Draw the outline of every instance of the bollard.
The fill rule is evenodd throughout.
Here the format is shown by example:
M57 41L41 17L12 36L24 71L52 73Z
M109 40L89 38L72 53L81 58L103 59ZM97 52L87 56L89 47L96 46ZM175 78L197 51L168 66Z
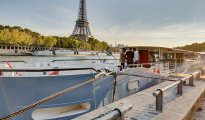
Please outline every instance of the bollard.
M201 71L199 71L198 75L198 79L196 80L199 80L201 75Z
M194 78L194 77L191 73L191 77L189 79L189 86L194 86L193 82Z
M201 75L204 75L205 74L204 70L205 70L204 68L202 68L201 73Z
M203 69L200 69L201 77L203 74Z
M156 99L156 111L161 111L162 113L163 109L163 91L161 89L157 89L153 94L154 97L155 95Z
M177 86L177 94L178 94L182 95L183 93L183 81L181 79L180 82Z

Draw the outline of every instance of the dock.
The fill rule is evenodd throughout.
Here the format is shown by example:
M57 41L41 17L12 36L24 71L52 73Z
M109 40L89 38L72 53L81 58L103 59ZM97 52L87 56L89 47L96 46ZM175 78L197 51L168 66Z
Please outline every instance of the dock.
M75 120L92 120L90 119L97 120L102 120L107 115L112 115L108 111L114 110L120 105L128 106L131 105L132 109L128 111L125 110L125 113L122 119L125 120L200 120L204 119L205 115L205 100L204 102L205 94L205 80L204 69L200 70L202 71L198 71L188 74L182 74L170 76L168 81L163 82L157 85L127 97L108 105L83 115L74 119ZM121 113L119 116L123 114Z

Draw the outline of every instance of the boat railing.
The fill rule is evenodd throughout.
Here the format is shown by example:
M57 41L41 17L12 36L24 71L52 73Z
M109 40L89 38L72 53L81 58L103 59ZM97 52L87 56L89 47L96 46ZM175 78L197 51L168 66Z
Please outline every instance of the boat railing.
M175 68L175 72L178 73L184 72L187 68L188 69L193 65L194 61L186 60L188 61L181 61L178 63L176 63L176 64L174 68Z
M65 59L63 60L54 60L51 62L58 62L71 61L105 61L103 62L108 61L115 61L120 59Z
M119 107L119 104L117 107L105 112L105 113L100 114L99 116L92 119L90 120L125 120L125 114L132 109L132 105L124 105L122 102L122 105L121 103Z
M38 73L43 72L42 76L43 75L59 75L59 72L63 73L61 74L67 74L64 72L60 72L62 71L68 71L87 70L91 70L95 71L95 72L103 69L106 70L110 69L108 68L118 70L117 61L116 57L115 59L76 59L58 60L53 60L52 62L48 63L41 63L31 64L31 66L24 61L18 60L20 61L0 61L0 63L2 62L4 66L0 69L0 76L23 76L32 75L33 76L38 75L42 75L40 74L28 74L31 73ZM87 65L83 67L78 65L77 66L73 65L69 68L64 68L65 64L65 63L59 67L59 64L54 64L54 62L60 62L63 61L69 61L73 62L80 61L90 61L93 63L99 63L95 61L100 61L100 63L104 63L107 64L112 65L112 66L116 64L116 69L111 67L111 66L105 68L101 68L91 65L92 66L87 66ZM23 66L18 63L21 63L28 64L27 65ZM105 62L108 61L116 61L116 63L114 62ZM70 74L75 74L75 72L70 72ZM20 72L27 73L25 74L21 74ZM16 64L11 64L14 63ZM5 73L7 74L2 74ZM103 65L102 67L104 67ZM51 73L48 73L49 72Z
M163 88L157 89L157 90L153 92L153 96L156 97L156 110L159 111L163 111L163 105L164 93L168 90L172 88L177 86L177 94L182 95L183 93L183 83L188 80L189 82L188 86L189 85L190 86L194 86L194 80L198 79L202 73L203 75L204 73L205 68L204 68L200 71L198 71L192 74L191 74L184 78L175 80L173 79L168 80L170 81L174 81L174 83L169 85L170 86L167 86Z
M78 71L87 70L91 70L97 72L98 72L100 71L94 68L53 68L51 69L0 69L0 76L3 76L4 71L5 72L9 72L19 74L17 75L22 76L22 74L18 72L25 72L23 73L27 72L31 72L34 73L39 72L37 73L42 72L43 72L43 75L46 75L48 71L49 72L53 72L48 75L58 75L60 71Z
M155 63L148 63L136 64L128 65L128 67L137 67L149 69L147 70L164 76L168 76L170 72L169 69L169 62L157 62Z
M178 64L175 71L177 73L185 73L191 70L196 68L200 68L200 67L205 65L204 61L196 60L195 61L191 60L185 60L184 62L178 63Z
M67 71L82 70L93 70L97 72L99 70L97 70L93 68L54 68L52 69L0 69L0 71L5 72L42 72L57 71Z
M185 67L188 68L192 66L194 62L195 61L186 61L185 63Z
M8 63L12 62L13 64L13 62L18 63L28 63L22 60L18 60L16 61L0 61L0 63L10 62Z

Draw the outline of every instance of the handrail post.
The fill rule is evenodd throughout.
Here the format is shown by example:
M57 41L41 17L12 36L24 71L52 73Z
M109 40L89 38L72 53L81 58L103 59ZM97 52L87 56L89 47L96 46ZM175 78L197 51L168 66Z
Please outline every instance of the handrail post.
M201 71L201 75L204 75L204 68L202 68Z
M194 75L190 75L192 76L189 78L189 86L194 86L193 82L194 78Z
M205 68L202 68L202 75L205 75Z
M183 81L181 79L180 82L177 86L177 94L182 95L183 93Z
M199 73L197 75L197 79L200 79L201 73L201 71L199 71Z
M163 109L163 91L161 89L157 89L153 94L154 97L155 95L156 99L156 111L161 111L162 113Z

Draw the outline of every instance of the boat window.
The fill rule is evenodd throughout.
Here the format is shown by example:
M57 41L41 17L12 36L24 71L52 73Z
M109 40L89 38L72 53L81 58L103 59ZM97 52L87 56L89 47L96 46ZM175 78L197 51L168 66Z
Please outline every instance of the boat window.
M127 87L128 91L137 90L138 90L139 82L138 80L130 80L128 83Z

